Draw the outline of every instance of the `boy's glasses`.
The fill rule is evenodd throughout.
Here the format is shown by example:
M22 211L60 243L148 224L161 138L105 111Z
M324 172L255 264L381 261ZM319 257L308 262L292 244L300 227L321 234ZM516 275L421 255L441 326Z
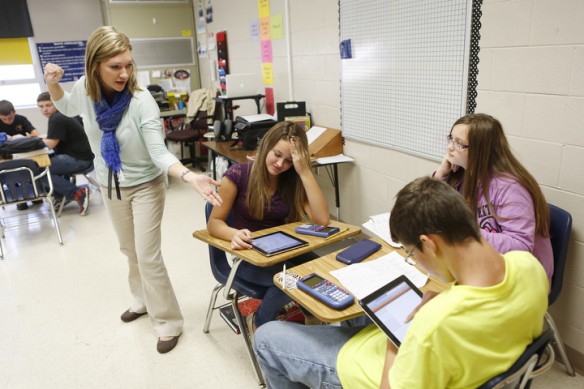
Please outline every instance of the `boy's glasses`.
M408 252L406 257L404 259L406 263L412 266L415 266L417 262L416 261L414 255L414 250L419 246L417 245L416 245Z
M449 146L452 143L454 143L454 145L457 150L461 150L469 148L469 145L466 145L460 142L459 140L455 139L450 135L447 136L447 142Z

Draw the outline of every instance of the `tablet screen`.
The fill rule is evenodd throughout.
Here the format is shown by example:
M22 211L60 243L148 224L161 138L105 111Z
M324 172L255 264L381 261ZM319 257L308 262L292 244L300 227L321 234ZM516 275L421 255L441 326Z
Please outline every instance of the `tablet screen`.
M261 236L253 239L252 247L263 254L267 256L273 255L307 245L309 243L305 241L283 232L276 232L270 234Z
M367 314L392 341L399 347L404 339L411 322L405 323L406 317L421 303L422 293L404 276L400 276L395 280L365 298L359 302Z

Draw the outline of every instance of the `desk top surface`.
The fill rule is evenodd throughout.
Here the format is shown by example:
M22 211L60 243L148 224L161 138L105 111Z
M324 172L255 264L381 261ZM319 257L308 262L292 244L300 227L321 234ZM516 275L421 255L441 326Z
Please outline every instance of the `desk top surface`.
M34 161L38 164L40 168L50 167L51 166L51 162L49 154L43 154L39 155L27 157L26 158ZM0 159L0 161L6 161L11 159Z
M265 95L261 94L257 94L241 96L218 96L213 99L217 100L231 100L250 99L260 99L265 97Z
M181 110L174 110L164 111L160 111L160 117L162 118L166 118L174 116L186 116L187 114L187 110L185 109Z
M230 160L235 163L243 163L248 161L247 156L249 154L254 154L254 150L231 149L231 145L237 140L230 141L220 141L222 142L213 141L203 142L204 146L216 152Z
M306 293L298 289L283 289L292 298L318 318L325 322L337 322L353 318L364 314L356 299L353 305L343 310L337 310L330 308ZM302 277L312 273L316 273L336 284L342 286L342 285L335 277L330 274L331 271L348 266L336 260L336 254L343 249L337 251L295 267L288 269L287 272L298 274ZM374 260L395 250L381 239L377 238L370 238L382 244L382 248L364 261ZM427 284L420 289L423 291L430 290L443 291L447 286L432 278L429 278ZM274 276L274 281L277 286L282 289L282 284L278 280L279 273ZM396 250L405 256L405 252L400 249Z
M308 245L300 248L269 257L265 256L257 251L252 249L244 250L235 250L231 248L231 242L211 236L207 229L193 232L193 237L202 241L212 246L234 255L245 261L257 266L265 267L280 263L289 259L325 246L360 233L361 231L360 227L355 226L335 221L331 221L329 225L341 227L341 232L325 238L302 234L297 234L294 229L302 223L300 222L293 223L253 232L252 236L258 236L279 231L283 231L310 243Z

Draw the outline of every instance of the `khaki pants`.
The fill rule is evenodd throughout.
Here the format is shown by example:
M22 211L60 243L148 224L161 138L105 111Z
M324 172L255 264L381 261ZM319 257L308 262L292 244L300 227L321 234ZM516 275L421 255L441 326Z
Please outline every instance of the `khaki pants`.
M162 175L152 181L147 183L128 188L121 188L121 201L115 197L115 188L112 192L112 200L107 197L107 188L102 188L101 192L103 199L119 241L121 252L128 258L129 270L129 285L133 300L131 304L131 310L135 312L148 312L154 330L158 337L179 335L182 330L183 318L164 263L161 251L161 227L165 198L165 185Z

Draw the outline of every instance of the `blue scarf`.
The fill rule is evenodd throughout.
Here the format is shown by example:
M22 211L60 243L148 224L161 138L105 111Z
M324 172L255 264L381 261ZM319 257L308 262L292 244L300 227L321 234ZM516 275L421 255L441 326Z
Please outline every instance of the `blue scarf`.
M117 198L121 199L118 176L122 170L122 164L120 156L120 147L116 137L115 132L131 100L132 96L126 87L122 92L115 92L110 106L104 96L102 90L102 100L98 102L94 102L94 107L96 115L96 120L103 135L101 142L101 154L109 171L108 188L108 196L111 200L112 175L114 179L116 188Z

